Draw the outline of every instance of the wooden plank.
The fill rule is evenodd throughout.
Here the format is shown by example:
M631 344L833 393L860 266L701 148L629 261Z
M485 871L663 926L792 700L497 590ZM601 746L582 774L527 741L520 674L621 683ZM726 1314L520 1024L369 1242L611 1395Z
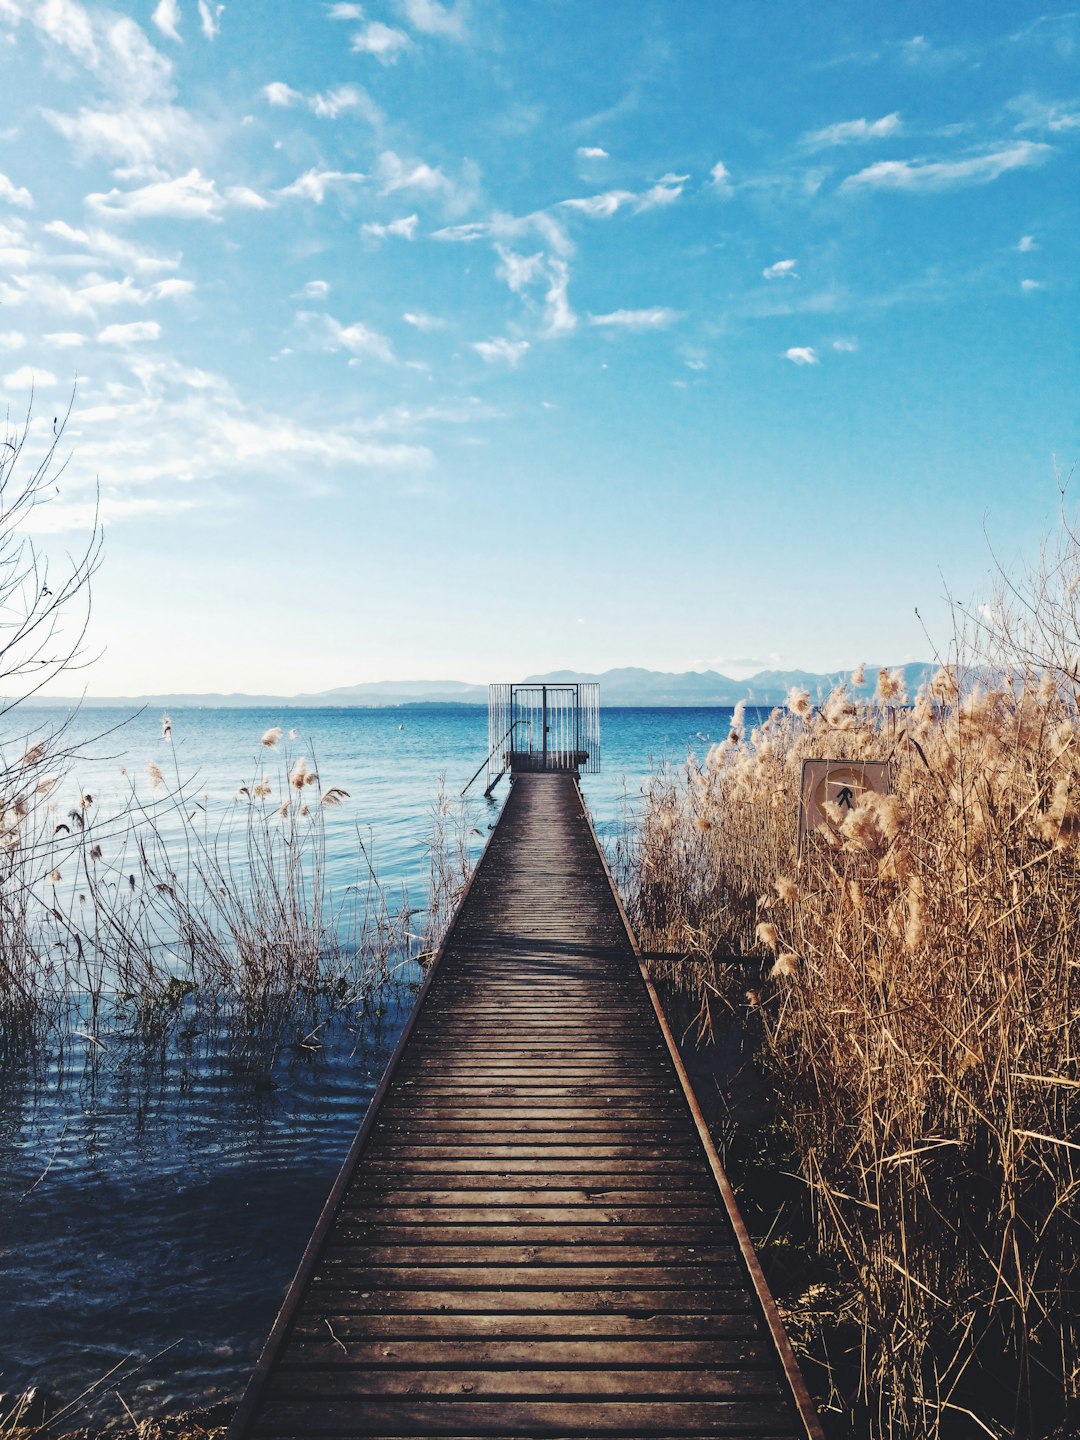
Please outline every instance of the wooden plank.
M718 1435L818 1440L798 1405L686 1094L572 777L539 774L518 778L302 1265L232 1430L232 1438L373 1435Z
M649 1401L622 1400L584 1406L578 1401L507 1401L475 1402L464 1398L440 1401L410 1398L376 1401L279 1401L267 1404L252 1434L278 1437L327 1436L488 1435L524 1437L533 1435L728 1436L779 1437L788 1440L794 1434L787 1405L763 1400Z

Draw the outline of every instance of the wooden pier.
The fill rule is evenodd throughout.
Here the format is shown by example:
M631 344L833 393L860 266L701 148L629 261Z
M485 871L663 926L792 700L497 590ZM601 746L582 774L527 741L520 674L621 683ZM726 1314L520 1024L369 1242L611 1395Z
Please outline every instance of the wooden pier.
M822 1434L738 1211L611 884L573 773L520 773L333 1190L234 1420L230 1438L326 1436L725 1436L785 1440Z

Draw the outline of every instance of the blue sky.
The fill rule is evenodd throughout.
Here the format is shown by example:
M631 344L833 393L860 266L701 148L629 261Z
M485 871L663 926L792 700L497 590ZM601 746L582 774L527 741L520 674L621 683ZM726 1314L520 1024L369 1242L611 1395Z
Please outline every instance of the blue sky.
M362 4L0 0L0 388L13 417L25 412L31 381L42 431L78 385L61 494L41 512L44 545L75 544L99 481L108 543L96 590L90 693L228 689L292 692L376 678L506 678L547 668L814 668L920 658L949 635L944 588L968 598L987 589L987 532L1007 562L1035 553L1077 452L1077 307L1080 12L1035 4L761 4L756 0L367 0Z

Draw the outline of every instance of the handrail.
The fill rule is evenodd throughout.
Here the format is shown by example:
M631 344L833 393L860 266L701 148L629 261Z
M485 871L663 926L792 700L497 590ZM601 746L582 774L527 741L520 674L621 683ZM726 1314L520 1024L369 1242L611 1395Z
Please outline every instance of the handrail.
M516 726L523 722L514 719L506 732L495 744L485 759L460 793L459 798L463 798L465 794L506 740L511 737Z

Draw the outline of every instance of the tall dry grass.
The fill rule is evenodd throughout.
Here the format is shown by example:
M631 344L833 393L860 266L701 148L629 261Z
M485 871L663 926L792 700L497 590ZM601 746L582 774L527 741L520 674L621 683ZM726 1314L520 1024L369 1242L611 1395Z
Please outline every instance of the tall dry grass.
M817 1361L833 1360L832 1408L850 1417L854 1433L885 1437L1075 1435L1080 1421L1080 958L1080 629L1074 600L1080 592L1080 545L1067 529L1059 548L1020 583L1005 586L947 665L909 703L899 674L882 672L874 700L857 700L852 685L839 685L817 705L802 691L747 735L737 719L729 738L683 772L656 777L633 853L633 914L646 947L689 955L704 995L718 984L711 957L726 950L756 949L767 958L768 978L747 995L776 1073L783 1119L812 1201L819 1246L837 1267L828 1323L814 1316L821 1292L806 1296L798 1326ZM893 793L864 797L851 813L838 811L796 851L801 763L811 757L889 760Z
M225 1017L240 1034L310 1025L320 1007L356 1003L435 949L471 866L465 817L440 794L433 802L427 847L430 893L415 905L405 891L388 893L378 877L370 837L356 825L348 845L353 857L352 873L343 884L340 854L336 889L329 879L327 816L351 805L347 791L322 780L313 762L279 748L283 733L275 728L262 737L265 759L229 801L214 801L182 776L172 750L172 721L163 722L164 761L150 761L142 774L125 773L126 792L108 808L94 794L73 792L49 736L37 740L0 768L0 1056L56 1047L74 1028L95 1037L109 1027L161 1032L192 1015Z

